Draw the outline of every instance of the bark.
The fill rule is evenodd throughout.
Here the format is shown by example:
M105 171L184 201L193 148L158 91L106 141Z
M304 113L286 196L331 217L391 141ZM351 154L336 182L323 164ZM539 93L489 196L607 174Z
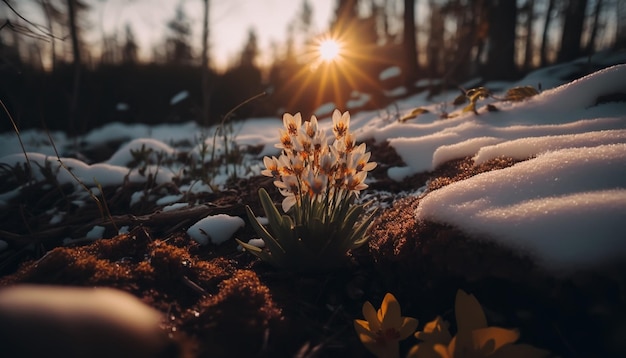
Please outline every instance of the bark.
M532 68L533 56L532 52L533 48L533 40L532 42L533 34L532 28L534 16L534 0L529 0L526 5L527 6L526 28L526 41L525 45L524 66L524 70L528 71Z
M555 0L549 0L548 4L548 8L546 12L546 19L544 24L541 43L540 52L540 66L542 67L547 65L548 63L547 53L548 33L550 26L552 18L552 13L554 9Z
M199 122L208 125L210 122L210 101L211 93L210 95L209 76L208 46L209 32L209 12L210 0L204 0L203 32L202 39L201 71L202 99L202 121Z
M75 135L75 125L78 114L78 105L80 81L81 69L81 56L77 23L76 22L76 11L77 5L76 0L67 0L68 12L69 27L72 46L74 76L72 93L70 101L69 116L68 131L70 135Z
M412 87L417 77L418 68L417 53L415 16L415 0L404 0L404 15L403 40L403 44L405 60L405 79L407 87Z
M565 15L560 50L558 56L558 62L563 62L573 60L582 55L581 46L581 37L583 32L583 28L585 16L585 12L588 0L569 0L565 9Z
M593 24L591 27L591 31L590 36L585 49L585 54L589 55L593 53L595 49L596 40L599 26L600 28L599 17L602 8L603 2L602 0L596 0L596 4L594 9Z
M515 1L505 0L489 0L487 7L489 28L488 32L489 40L489 48L487 54L487 61L484 74L486 79L508 79L515 78L517 74L517 70L515 64L515 47L517 12L517 6Z

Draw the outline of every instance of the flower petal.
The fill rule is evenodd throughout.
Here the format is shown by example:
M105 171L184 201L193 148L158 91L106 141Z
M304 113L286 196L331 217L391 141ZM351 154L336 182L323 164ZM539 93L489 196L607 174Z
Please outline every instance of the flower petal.
M360 335L368 335L374 337L374 335L371 330L369 322L364 320L356 319L354 321L354 327L356 332Z
M449 332L449 324L443 320L439 315L434 320L426 324L423 331L418 332L414 333L416 338L433 344L449 344L452 338Z
M478 329L471 332L472 345L474 349L489 355L496 351L506 344L514 343L519 337L519 333L517 330L507 329L499 327L488 327L486 328Z
M454 356L454 345L453 347L454 338L453 340L450 344L450 346L439 344L434 345L433 350L438 354L440 358L453 358Z
M399 340L403 340L410 336L411 335L416 331L418 324L418 320L414 318L410 317L402 317L402 323L399 330L400 335Z
M487 327L487 321L483 310L477 299L472 295L467 293L462 290L458 290L457 293L455 303L455 314L457 323L457 327L459 334L465 334L474 330Z
M544 358L550 356L550 352L546 350L541 349L525 344L510 344L504 346L500 349L495 352L491 357L496 358Z
M401 309L399 304L395 297L391 293L387 293L384 298L379 311L378 312L378 317L381 322L381 329L386 330L392 328L399 330L402 324Z
M370 329L374 331L375 332L381 330L381 322L377 316L376 310L375 309L372 304L368 301L366 301L363 306L362 311L365 318L369 324Z

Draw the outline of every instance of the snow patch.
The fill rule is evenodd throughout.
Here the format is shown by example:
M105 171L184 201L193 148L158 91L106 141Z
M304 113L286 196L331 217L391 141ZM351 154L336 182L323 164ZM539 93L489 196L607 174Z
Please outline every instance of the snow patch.
M187 234L193 239L202 245L207 245L209 242L217 245L221 244L231 238L234 233L240 228L245 226L244 220L236 216L231 216L224 214L219 214L217 215L209 216L197 222L187 230Z

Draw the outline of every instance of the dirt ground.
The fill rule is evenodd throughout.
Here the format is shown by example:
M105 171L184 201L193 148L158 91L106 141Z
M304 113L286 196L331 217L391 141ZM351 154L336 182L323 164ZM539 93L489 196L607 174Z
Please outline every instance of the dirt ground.
M200 246L186 235L185 229L203 216L221 213L240 216L246 220L245 205L250 205L255 212L262 213L256 191L261 186L276 194L270 179L260 177L234 181L222 192L189 199L206 203L189 209L166 213L148 205L128 209L128 198L134 187L108 192L107 202L117 226L129 225L132 229L128 234L114 235L114 227L101 219L96 208L66 208L73 218L60 226L51 226L45 212L51 203L62 203L63 187L51 194L49 189L35 187L21 199L17 210L2 213L0 237L11 245L0 256L0 286L30 283L71 286L105 286L126 290L165 314L162 326L175 348L167 354L178 357L360 357L370 355L359 341L353 327L353 319L362 318L361 307L368 300L377 307L387 291L393 293L401 304L403 315L417 318L422 326L439 314L454 325L453 302L458 288L473 293L482 304L490 325L520 329L522 342L546 349L561 357L606 357L626 355L626 267L608 267L592 272L580 272L567 277L554 278L535 265L529 258L478 238L469 238L457 230L433 223L417 221L413 213L420 198L405 193L428 183L428 189L433 190L484 171L495 170L515 164L511 159L498 159L474 168L468 158L447 163L433 172L416 175L398 183L385 177L386 167L401 164L401 160L389 146L379 145L372 152L372 160L383 163L372 175L378 180L369 189L391 206L378 212L369 231L370 243L352 252L343 269L317 274L301 274L276 270L237 248L234 240L219 246ZM106 225L111 238L63 245L61 239L71 234L86 232L95 223ZM235 234L244 241L256 236L249 224ZM412 336L401 343L401 352L406 352L417 341Z

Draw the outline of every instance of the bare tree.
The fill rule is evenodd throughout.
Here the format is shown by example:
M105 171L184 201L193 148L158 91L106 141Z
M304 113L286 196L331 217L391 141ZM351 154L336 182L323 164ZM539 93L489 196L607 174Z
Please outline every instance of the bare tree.
M405 86L409 87L414 85L413 84L417 78L418 69L417 54L416 29L415 20L415 4L416 0L404 0L403 33L404 65Z
M592 25L590 25L591 29L591 32L584 51L587 55L594 53L597 38L598 30L601 25L599 20L603 5L603 0L597 0L594 8L593 19Z
M533 65L533 34L534 8L535 0L528 0L524 6L524 11L526 15L525 24L525 33L526 37L525 39L524 56L523 67L526 72L531 69Z
M51 70L54 71L56 67L57 63L56 52L56 38L54 35L54 22L60 20L62 16L61 11L54 5L48 0L40 0L40 4L42 8L45 15L48 29L49 33L54 36L50 36L50 62Z
M203 25L202 39L201 68L201 77L202 99L202 123L208 124L210 121L210 106L211 92L209 84L209 46L208 42L209 38L209 18L210 0L204 0Z
M577 58L582 54L581 47L581 40L585 16L588 0L568 0L565 7L564 22L561 40L561 46L559 51L557 61L562 62L572 60Z
M75 125L78 114L78 106L80 82L81 70L81 55L79 38L77 20L77 10L80 5L77 0L67 0L68 15L71 43L72 43L73 65L74 72L73 75L73 82L71 100L70 98L68 131L70 135L74 135L76 130Z
M444 48L445 44L444 35L445 31L444 20L440 5L431 0L429 5L431 13L429 19L429 33L426 52L427 54L427 64L430 76L435 76L444 72Z
M617 23L615 35L615 40L614 47L618 49L626 48L626 2L622 1L617 1L616 10Z
M487 52L487 59L485 76L489 78L504 79L515 77L517 70L515 64L515 42L516 34L515 32L517 20L517 5L515 1L487 1L487 5L489 28L489 48Z
M122 62L126 64L133 64L137 62L138 58L137 51L138 53L138 46L135 40L135 37L131 26L127 23L125 26L125 39L122 50Z
M547 49L548 43L548 36L553 12L555 5L556 0L548 0L548 6L546 12L546 18L544 24L541 43L540 48L540 66L546 66L548 63Z

